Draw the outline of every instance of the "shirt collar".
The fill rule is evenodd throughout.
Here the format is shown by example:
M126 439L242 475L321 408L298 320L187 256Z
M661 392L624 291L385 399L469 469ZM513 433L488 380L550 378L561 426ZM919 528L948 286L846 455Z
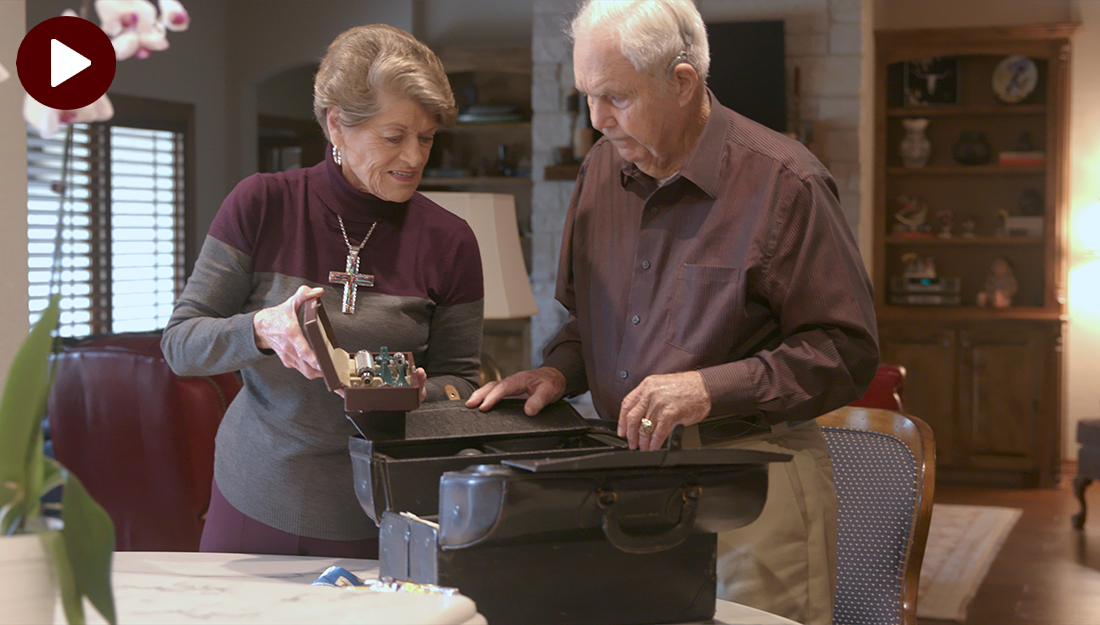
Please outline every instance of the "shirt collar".
M710 112L705 126L696 144L687 157L679 173L680 177L693 183L711 198L717 197L723 166L723 155L730 118L727 111L717 100L708 87L706 92L710 102ZM645 174L633 163L625 161L620 176L621 184L625 187L630 180L641 182L647 186L657 184L651 177Z

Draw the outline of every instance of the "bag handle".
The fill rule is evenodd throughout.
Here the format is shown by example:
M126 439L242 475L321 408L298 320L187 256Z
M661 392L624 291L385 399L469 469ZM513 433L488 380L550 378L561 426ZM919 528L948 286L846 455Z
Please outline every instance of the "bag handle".
M597 490L597 500L599 507L603 510L602 529L606 537L615 547L624 552L639 554L654 553L675 547L684 541L693 531L701 488L698 484L681 489L683 502L680 519L676 526L661 535L633 535L625 532L614 514L614 506L618 496L612 491Z

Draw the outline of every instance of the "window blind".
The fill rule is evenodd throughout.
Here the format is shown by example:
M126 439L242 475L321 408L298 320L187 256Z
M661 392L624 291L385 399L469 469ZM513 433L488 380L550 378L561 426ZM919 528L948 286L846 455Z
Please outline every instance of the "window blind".
M60 336L79 337L97 334L156 330L165 326L184 280L185 133L181 131L110 124L74 125L68 176L61 186L64 138L28 137L28 246L30 322L37 321L52 292L61 294Z

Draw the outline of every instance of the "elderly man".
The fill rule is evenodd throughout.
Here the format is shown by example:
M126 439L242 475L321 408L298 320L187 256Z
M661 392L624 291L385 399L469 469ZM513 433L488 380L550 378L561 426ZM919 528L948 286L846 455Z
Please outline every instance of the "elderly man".
M858 398L874 375L878 354L870 285L829 173L804 147L723 107L705 86L710 59L704 24L691 0L586 1L572 23L575 85L588 99L593 125L603 133L583 163L567 215L556 294L570 319L545 349L543 366L479 388L466 404L487 410L502 397L527 393L526 412L532 416L552 401L589 390L602 418L617 420L619 433L636 449L658 449L676 424L706 424L733 414L741 437L731 446L791 453L794 460L771 467L767 506L756 523L719 537L719 595L806 623L831 623L836 561L836 496L826 447L815 417Z

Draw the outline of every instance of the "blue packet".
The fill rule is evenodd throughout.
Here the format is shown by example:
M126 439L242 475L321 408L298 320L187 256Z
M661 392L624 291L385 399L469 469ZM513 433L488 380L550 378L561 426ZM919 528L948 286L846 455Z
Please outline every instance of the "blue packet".
M349 571L340 566L329 566L316 581L312 582L312 586L347 587L366 586L365 582Z

